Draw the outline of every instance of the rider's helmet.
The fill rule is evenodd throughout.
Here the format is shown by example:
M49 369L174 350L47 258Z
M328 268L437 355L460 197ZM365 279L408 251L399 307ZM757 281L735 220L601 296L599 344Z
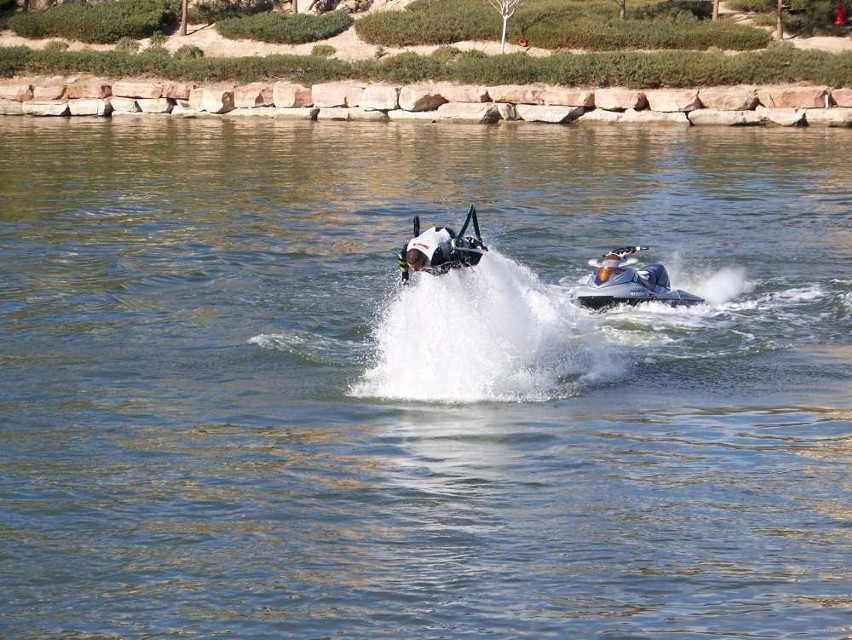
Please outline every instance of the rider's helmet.
M406 253L406 261L413 270L419 271L427 267L429 263L427 256L424 253L417 249L411 248Z

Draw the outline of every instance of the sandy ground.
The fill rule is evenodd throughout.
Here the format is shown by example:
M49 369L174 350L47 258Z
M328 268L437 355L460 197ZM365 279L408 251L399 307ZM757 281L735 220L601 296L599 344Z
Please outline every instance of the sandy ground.
M393 55L406 51L427 55L435 50L437 46L418 46L401 49L388 47L382 48L360 41L353 27L339 35L324 41L298 45L284 45L245 40L229 40L220 36L213 25L189 25L187 36L171 35L164 44L168 50L173 52L183 45L194 45L203 50L206 57L264 56L272 54L286 54L309 55L316 44L327 44L335 49L334 58L351 61L376 57L381 52L385 55ZM852 51L852 35L837 37L790 38L789 42L798 48L822 50L832 52ZM7 47L22 45L37 49L42 48L55 39L31 40L20 38L7 29L0 32L0 46ZM500 53L500 42L460 42L453 45L462 50L480 50L492 56ZM413 0L376 0L371 11L395 10L403 8ZM513 42L507 42L505 52L510 53L526 50L529 55L548 56L550 51L533 47L523 49ZM73 42L68 44L70 50L92 49L99 50L112 50L114 45L89 45ZM748 21L747 15L722 10L723 19ZM140 43L143 49L150 43L143 39Z

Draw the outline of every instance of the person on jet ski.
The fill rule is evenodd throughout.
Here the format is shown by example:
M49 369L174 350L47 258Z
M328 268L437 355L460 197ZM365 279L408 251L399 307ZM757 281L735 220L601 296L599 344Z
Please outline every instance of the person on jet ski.
M472 204L461 232L457 234L449 227L432 227L420 233L418 216L414 220L414 237L403 246L398 255L398 262L403 285L409 282L409 270L424 271L433 275L442 275L453 269L478 265L484 252L488 250L481 238L475 209ZM463 235L470 221L474 223L475 236Z
M612 273L618 273L625 264L625 257L648 247L630 246L615 249L604 255L595 274L595 283L600 284L606 281ZM661 264L651 264L637 270L638 282L654 293L657 286L670 288L670 280L665 267Z

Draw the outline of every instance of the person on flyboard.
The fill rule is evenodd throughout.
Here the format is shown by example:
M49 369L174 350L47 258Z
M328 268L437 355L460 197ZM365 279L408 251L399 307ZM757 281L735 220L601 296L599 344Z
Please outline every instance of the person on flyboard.
M403 285L409 282L409 270L424 271L433 275L442 275L454 269L478 265L484 252L488 250L481 238L475 207L471 205L464 223L458 235L449 227L432 227L421 233L419 219L416 215L414 221L414 237L403 246L398 255L398 262ZM472 221L475 235L465 235L468 226Z

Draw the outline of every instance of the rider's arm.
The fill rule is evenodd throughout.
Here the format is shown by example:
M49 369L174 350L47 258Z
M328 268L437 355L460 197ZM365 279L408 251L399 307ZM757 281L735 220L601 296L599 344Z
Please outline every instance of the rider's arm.
M400 251L398 255L398 263L402 284L408 284L409 280L409 268L408 264L406 260L406 255L407 243Z

